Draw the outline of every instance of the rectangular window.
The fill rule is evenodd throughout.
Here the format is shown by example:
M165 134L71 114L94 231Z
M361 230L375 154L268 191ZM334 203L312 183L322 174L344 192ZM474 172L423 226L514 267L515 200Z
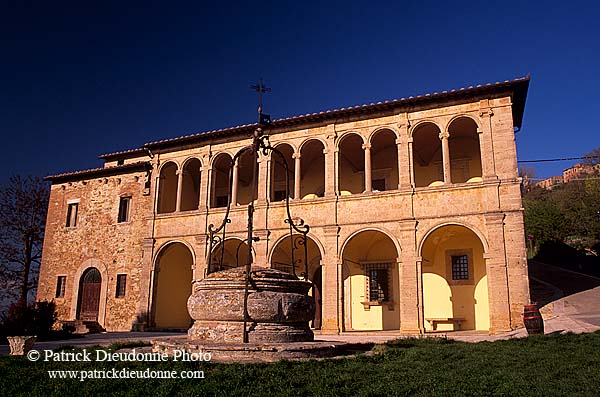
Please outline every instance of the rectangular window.
M126 288L126 279L127 275L125 274L118 274L117 277L116 292L116 296L117 298L121 298L125 296Z
M370 302L388 302L390 299L390 287L389 266L386 262L382 264L368 264L366 268L366 274L368 278L367 283L367 294Z
M131 197L121 197L119 202L118 223L127 222L129 221L129 213L130 209Z
M457 255L451 257L452 263L452 280L469 280L469 276L468 255Z
M66 227L76 227L77 223L78 205L78 203L68 203L67 212Z
M66 276L58 276L57 279L56 293L55 297L58 298L64 298L65 293L66 281Z

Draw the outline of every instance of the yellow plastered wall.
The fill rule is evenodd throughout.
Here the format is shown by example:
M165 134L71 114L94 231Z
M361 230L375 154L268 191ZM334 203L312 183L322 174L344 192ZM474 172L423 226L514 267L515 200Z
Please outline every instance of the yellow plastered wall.
M350 324L346 324L346 329L361 330L388 330L400 328L399 283L399 276L397 260L398 255L394 243L384 234L377 231L366 231L358 234L350 240L344 250L343 258L347 273L344 283L344 299L349 300L345 306L350 312ZM364 269L359 265L366 262L387 262L392 263L389 275L391 279L391 291L392 303L366 307L362 304L369 299L366 295L366 284L368 280Z
M444 226L432 233L425 242L422 249L423 265L423 303L425 319L432 318L465 318L461 329L489 330L489 309L487 279L485 264L483 257L483 247L478 237L470 230L461 226ZM449 260L450 253L456 253L461 251L469 252L469 260L471 264L469 270L472 275L469 281L453 282ZM437 330L444 331L454 330L454 324L438 324ZM430 322L425 321L426 330L432 330Z
M187 301L191 293L192 271L192 256L188 248L182 244L176 243L165 248L159 258L155 297L154 302L154 317L156 328L188 328L191 324L191 320L187 308Z

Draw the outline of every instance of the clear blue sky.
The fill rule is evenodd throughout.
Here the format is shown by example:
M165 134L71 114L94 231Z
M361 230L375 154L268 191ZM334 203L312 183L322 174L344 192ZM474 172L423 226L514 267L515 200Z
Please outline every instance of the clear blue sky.
M517 135L519 159L529 159L579 156L600 145L598 126L600 81L600 6L593 2L475 2L457 5L452 2L333 2L312 3L303 1L262 3L203 2L80 2L8 0L0 3L0 130L3 146L0 184L13 174L43 175L101 166L96 155L137 147L149 141L255 122L256 95L247 87L262 76L273 90L265 99L266 111L276 118L384 100L532 75L522 131ZM539 176L557 174L574 162L535 165Z

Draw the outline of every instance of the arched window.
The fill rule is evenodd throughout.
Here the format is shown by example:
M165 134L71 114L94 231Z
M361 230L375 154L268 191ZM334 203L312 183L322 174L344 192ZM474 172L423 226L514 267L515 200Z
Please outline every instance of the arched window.
M201 165L199 160L194 158L187 161L183 168L183 177L182 186L181 203L180 207L182 211L193 210L197 210L199 206L200 186L200 169Z
M232 159L227 153L222 153L215 158L212 168L211 183L211 198L210 207L213 208L226 207L228 203L229 187L229 176L232 165Z
M338 158L338 180L339 194L343 196L345 195L362 193L365 189L365 185L364 170L365 171L363 142L362 138L356 134L350 134L342 138L339 145Z
M375 133L371 140L371 162L372 166L371 177L373 191L379 191L394 190L398 189L398 151L396 143L396 136L394 132L390 130L382 130Z
M479 135L477 131L477 125L471 118L465 117L460 117L451 122L448 128L449 136L450 168L451 166L451 179L453 183L476 182L480 182L482 177L482 169L480 148Z
M324 146L322 142L316 139L312 139L302 145L301 150L301 198L306 199L324 196L325 188L325 161Z
M295 162L292 156L294 152L293 148L287 144L280 144L275 147L283 154L284 160L276 153L271 153L271 190L270 201L275 202L285 200L286 196L286 180L285 167L282 161L286 160L288 171L287 177L289 181L289 190L288 195L290 198L294 198L295 166Z
M413 166L414 182L416 187L434 186L438 184L443 184L444 180L443 174L442 151L441 141L439 137L440 131L438 127L433 123L424 123L417 126L413 132Z
M178 168L176 164L172 162L167 162L161 169L159 179L159 186L157 212L160 213L168 213L176 211L178 181L177 170Z
M237 204L242 205L248 205L252 200L256 200L258 179L258 166L254 167L254 162L256 161L252 153L252 150L247 150L238 160L239 167L238 170L238 179L237 183L238 187L237 192ZM257 169L253 179L252 174L254 169Z

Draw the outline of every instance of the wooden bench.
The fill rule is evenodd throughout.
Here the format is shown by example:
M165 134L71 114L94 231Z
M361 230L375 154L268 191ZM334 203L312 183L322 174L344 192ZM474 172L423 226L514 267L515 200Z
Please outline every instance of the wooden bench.
M437 325L440 323L452 323L459 331L461 328L462 323L466 321L464 318L427 318L426 321L428 321L431 325L434 331L438 330L437 329Z

